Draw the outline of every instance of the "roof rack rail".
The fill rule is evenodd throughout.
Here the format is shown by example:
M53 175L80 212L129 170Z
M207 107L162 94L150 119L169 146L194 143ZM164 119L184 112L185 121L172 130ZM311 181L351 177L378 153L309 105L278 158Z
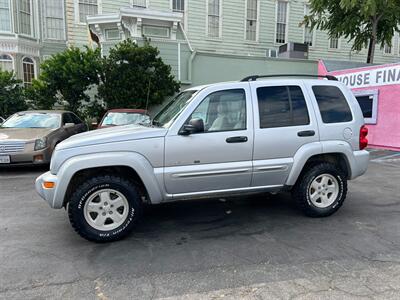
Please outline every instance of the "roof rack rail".
M255 81L259 78L264 78L283 77L304 77L321 78L325 78L329 80L331 80L338 81L337 77L336 77L332 75L322 75L302 74L272 74L270 75L254 75L248 76L242 79L241 82L251 81Z

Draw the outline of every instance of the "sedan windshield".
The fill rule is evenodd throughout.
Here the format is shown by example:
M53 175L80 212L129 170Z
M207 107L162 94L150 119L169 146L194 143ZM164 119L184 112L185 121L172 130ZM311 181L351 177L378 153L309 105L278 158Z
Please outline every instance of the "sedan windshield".
M139 124L148 122L149 118L146 114L137 113L123 112L109 112L105 117L103 121L100 125L103 126L115 126L131 124Z
M170 102L157 114L153 120L153 125L168 128L173 122L181 113L184 109L191 101L193 96L197 91L195 90L190 90L188 91L184 91L179 94Z
M52 128L52 129L60 127L61 119L59 114L35 113L22 113L24 114L17 113L12 116L3 123L0 127L7 128Z

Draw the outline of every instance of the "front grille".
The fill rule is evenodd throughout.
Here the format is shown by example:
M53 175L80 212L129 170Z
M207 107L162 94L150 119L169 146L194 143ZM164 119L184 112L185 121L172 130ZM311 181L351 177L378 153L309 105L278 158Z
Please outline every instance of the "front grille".
M1 142L0 140L0 154L11 153L15 153L22 152L24 151L25 143L26 142L18 142L14 141L10 142Z

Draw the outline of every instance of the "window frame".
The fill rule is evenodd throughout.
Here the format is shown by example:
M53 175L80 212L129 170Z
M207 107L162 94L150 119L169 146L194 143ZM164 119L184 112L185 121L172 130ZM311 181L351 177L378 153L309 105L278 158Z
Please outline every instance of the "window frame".
M85 22L81 22L80 20L79 1L81 0L74 0L74 14L75 24L81 25L85 25L86 27L87 23ZM102 0L97 0L97 6L98 10L97 12L98 14L102 14Z
M22 36L31 37L35 37L35 31L33 15L33 1L31 0L29 0L30 10L29 14L30 26L30 34L24 33L21 32L21 12L25 14L27 14L26 12L21 10L20 5L21 7L21 3L20 0L16 2L17 6L17 22L18 34Z
M130 3L132 7L136 7L147 8L149 7L149 0L144 0L145 4L145 6L139 5L134 4L134 1L136 0L130 0Z
M303 28L303 43L308 45L309 48L311 48L315 47L315 39L316 33L315 29L311 30L312 29L308 26L304 25ZM310 44L306 42L306 29L309 29L311 33L311 46ZM309 3L305 3L304 6L304 15L307 15L309 12L310 5Z
M7 62L11 61L3 58L1 58L1 56L8 56L11 60L12 68L12 72L16 73L15 72L15 62L14 58L11 54L7 53L0 53L0 57L0 62Z
M275 29L274 34L274 45L282 45L288 42L288 38L289 20L290 2L287 0L276 0L275 7L275 20L274 24ZM286 7L285 26L285 41L283 42L277 42L278 24L278 17L279 3L281 2L286 3ZM282 24L284 23L279 23Z
M209 96L213 94L218 93L229 91L242 91L244 96L245 110L244 116L245 116L244 128L225 130L204 131L204 132L193 133L190 135L198 134L202 134L226 132L239 131L243 131L248 130L248 110L249 112L248 103L246 89L242 87L231 87L233 88L228 88L220 90L210 91L207 95L203 97L193 110L192 110L190 114L187 118L183 123L178 131L178 133L182 131L185 125L187 125L191 119L192 116L195 112ZM207 115L209 111L209 107L207 110Z
M44 31L44 36L46 40L48 40L61 41L66 40L66 28L65 9L65 4L63 0L62 3L62 17L55 17L53 16L49 17L47 13L47 0L46 0L43 2L44 4L43 10L44 14L44 25L43 23ZM62 28L63 33L61 39L50 37L48 35L49 28L48 27L48 22L47 22L49 18L54 19L62 20L63 27Z
M33 57L29 56L23 56L21 60L22 76L23 80L22 80L25 87L32 85L32 82L34 78L35 80L37 75L36 68L36 61ZM25 76L24 65L27 64L34 66L33 67L33 72L32 81L30 82L25 81ZM27 59L30 59L32 62L33 63L24 61Z
M293 83L289 83L285 84L281 84L263 85L255 86L254 89L254 94L256 98L256 105L258 113L258 129L262 130L273 129L285 128L290 127L309 126L313 123L312 122L310 111L310 104L307 102L305 90L302 85ZM274 88L277 87L285 87L288 92L288 98L290 110L290 115L291 113L292 118L291 122L293 122L293 108L290 87L295 87L299 88L302 93L307 113L308 120L307 124L294 124L282 126L268 127L261 127L261 113L258 96L258 89L263 88Z
M247 38L247 21L249 20L248 17L248 4L249 0L245 0L245 16L244 23L245 21L244 28L244 40L247 42L254 43L258 43L259 41L260 13L260 4L261 0L256 0L256 10L257 8L256 15L256 20L255 18L256 26L255 39L253 40Z
M337 48L332 48L331 45L331 40L334 38L328 37L328 51L335 51L340 50L340 39L339 37L335 38L337 39Z
M153 38L166 39L170 39L171 37L171 29L170 27L162 26L147 24L143 24L142 27L142 33L145 37L146 36ZM168 35L150 35L145 33L145 28L159 28L166 29L168 33Z
M176 12L185 13L186 11L187 0L180 0L183 1L183 10L180 10L174 9L174 0L170 0L170 7L171 11Z
M210 17L209 8L209 1L211 0L207 0L205 1L206 5L206 13L207 11L206 20L206 38L208 39L217 40L221 40L222 38L222 27L223 13L222 9L223 5L223 0L216 0L219 1L219 9L218 22L219 20L218 29L218 36L210 36L209 27L209 15Z
M11 0L8 0L8 8L9 20L9 24L10 30L8 31L0 29L0 33L12 33L14 31L14 27L13 16L14 18L12 11L13 13L13 9ZM6 10L6 8L4 8L2 9Z
M122 38L122 36L120 30L117 28L106 28L105 30L104 28L105 38L108 42L109 41L121 40ZM118 38L111 38L110 39L109 34L112 31L117 31L118 33Z
M362 96L372 96L372 117L370 118L365 118L364 116L364 120L366 124L373 124L373 125L377 124L378 107L379 97L379 92L376 88L372 90L359 90L353 91L354 97L357 98L357 97Z

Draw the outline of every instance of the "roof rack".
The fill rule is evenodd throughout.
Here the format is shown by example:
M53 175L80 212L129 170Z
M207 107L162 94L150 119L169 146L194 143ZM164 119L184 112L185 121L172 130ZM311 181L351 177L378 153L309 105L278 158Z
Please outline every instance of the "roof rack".
M337 77L336 77L332 75L322 75L302 74L274 74L272 75L254 75L248 76L242 79L241 82L251 81L255 81L259 78L263 78L282 77L304 77L321 78L325 78L329 80L331 80L338 81Z

